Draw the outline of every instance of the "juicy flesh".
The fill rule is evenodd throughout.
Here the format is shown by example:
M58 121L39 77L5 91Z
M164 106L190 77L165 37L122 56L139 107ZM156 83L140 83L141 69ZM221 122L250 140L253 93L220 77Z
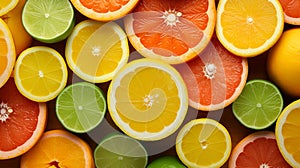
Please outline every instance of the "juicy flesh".
M116 1L98 0L79 0L82 5L87 8L99 13L105 13L112 12L116 11L120 9L127 4L130 0L120 0Z

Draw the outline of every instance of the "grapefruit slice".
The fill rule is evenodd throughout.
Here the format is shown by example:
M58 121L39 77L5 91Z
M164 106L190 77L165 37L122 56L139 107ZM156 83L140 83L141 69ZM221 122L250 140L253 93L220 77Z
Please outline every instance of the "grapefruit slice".
M287 168L291 167L284 159L281 154L276 143L276 140L274 132L268 131L258 131L247 136L243 139L235 146L229 159L228 167L233 168L242 167L240 168L248 167L252 167L267 168L276 167Z
M30 100L21 95L15 86L14 79L10 78L4 86L0 88L0 152L0 159L8 159L16 157L23 154L27 151L34 146L41 136L45 128L46 124L47 111L45 103L38 103Z
M169 0L141 0L138 4L131 15L127 15L124 20L125 28L130 41L134 48L143 56L162 60L168 63L175 64L184 62L190 60L203 50L209 42L210 39L213 33L216 20L216 9L214 0L183 0L179 1Z
M283 9L284 15L284 19L285 23L291 24L294 25L300 25L300 1L298 0L279 0L281 5Z

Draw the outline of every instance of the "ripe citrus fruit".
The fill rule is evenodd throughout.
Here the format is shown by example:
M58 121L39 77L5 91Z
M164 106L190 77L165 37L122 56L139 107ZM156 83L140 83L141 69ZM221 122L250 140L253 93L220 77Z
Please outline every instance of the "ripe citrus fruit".
M91 19L99 21L109 21L116 20L124 16L128 13L135 7L138 2L138 0L121 0L115 1L99 0L95 1L85 0L71 0L72 3L77 10L82 14Z
M280 152L277 145L274 132L268 131L258 131L247 136L240 141L234 148L231 154L228 164L228 168L246 167L269 168L290 168L289 164L285 161Z
M298 38L300 35L300 28L290 29L285 31L280 39L270 51L268 54L267 63L267 71L270 78L283 92L291 96L300 97L300 90L299 88L300 84L300 80L299 76L300 72L300 62L297 60L300 56L300 39Z
M180 1L166 0L163 1L159 0L140 0L133 13L125 17L124 23L126 32L133 47L144 56L162 60L168 63L175 64L181 63L190 60L203 50L209 42L214 30L216 17L215 0L184 0Z
M16 56L14 43L13 38L9 29L6 23L0 18L0 43L1 41L0 50L0 88L4 85L9 78L12 72L13 68L15 64Z
M250 0L220 0L218 4L217 13L216 32L218 37L220 41L228 50L237 55L245 57L251 57L256 56L266 51L274 45L280 37L282 33L284 26L284 18L282 9L281 5L278 0Z
M294 25L300 25L300 10L299 12L300 6L300 1L294 0L279 0L282 6L284 14L284 19L286 23Z
M188 107L188 99L187 90L183 80L178 72L173 67L168 64L158 60L147 58L142 58L131 62L124 66L115 76L110 84L107 95L108 107L111 117L118 127L128 135L137 139L150 141L163 139L176 131L183 121L186 115Z
M275 132L277 143L278 146L281 153L287 162L293 167L300 167L300 150L299 146L300 138L299 136L300 132L300 119L299 121L300 113L300 100L296 100L285 107L278 119L276 123Z
M234 116L238 119L240 123L249 128L256 129L258 130L267 128L275 122L280 114L283 108L283 98L278 88L272 83L265 80L257 79L255 80L251 80L247 82L242 92L238 98L234 101L232 105L232 109Z
M215 36L213 36L211 41L212 41L202 53L190 61L185 64L179 64L174 67L179 71L185 82L187 86L188 90L189 101L189 105L197 109L205 111L209 111L216 110L224 108L230 104L238 97L242 90L245 85L247 79L248 73L248 63L246 58L242 58L234 55L227 50L223 47Z
M15 86L14 79L10 78L3 87L0 88L0 147L0 160L13 158L22 155L30 149L35 145L42 135L46 126L47 112L47 108L45 103L38 103L30 100L21 95Z
M22 21L25 28L28 33L34 38L39 41L46 43L55 43L63 40L69 36L73 29L75 22L75 18L73 8L71 3L67 0L53 0L49 1L49 0L44 1L36 0L27 0L22 12Z
M45 132L37 144L25 154L21 157L20 168L31 168L35 167L44 168L70 167L75 168L94 168L94 163L92 151L89 145L83 140L67 131L63 130L52 130Z
M101 122L104 117L106 110L106 100L101 89L97 86L93 84L86 82L78 82L67 86L58 96L56 100L56 113L59 120L65 128L71 131L78 133L84 133L89 131L95 128Z
M149 164L148 164L147 168L186 168L186 166L182 163L181 162L176 156L172 155L164 155L166 156L162 156L156 159Z
M176 150L177 154L182 162L188 167L202 167L200 168L209 167L221 167L228 159L230 155L231 149L231 138L226 128L218 122L212 119L206 118L196 119L192 120L185 125L180 131L177 136L176 141Z
M1 0L0 7L0 16L1 16L7 13L13 9L15 8L18 3L19 0Z
M23 51L17 59L14 71L14 77L16 85L19 91L26 97L34 101L41 102L45 102L54 99L63 89L66 85L68 72L67 67L63 58L57 51L49 47L39 46L34 46Z
M145 168L147 164L148 161L147 152L143 146L140 142L134 139L127 136L120 134L114 133L111 135L109 135L102 140L95 149L94 152L94 157L95 163L98 168L106 167L123 168Z
M95 21L91 20L86 20L81 22L75 26L74 30L70 36L67 41L65 52L66 58L67 63L72 71L78 76L83 79L90 82L96 83L100 83L109 81L121 67L127 63L129 55L129 49L127 37L125 33L121 27L114 22L107 22L109 23Z
M10 30L13 37L17 56L24 50L30 46L32 42L32 38L27 32L24 27L22 23L22 11L24 6L26 2L26 0L19 0L19 1L16 7L12 10L7 13L1 17L6 23Z

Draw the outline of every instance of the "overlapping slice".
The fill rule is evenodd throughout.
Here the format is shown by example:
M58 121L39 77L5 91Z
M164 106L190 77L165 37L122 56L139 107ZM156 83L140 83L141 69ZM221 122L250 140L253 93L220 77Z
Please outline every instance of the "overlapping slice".
M74 30L70 36L67 41L65 52L67 62L70 68L76 75L85 80L91 82L96 83L100 83L109 81L121 67L127 63L129 55L129 49L127 37L125 33L121 27L114 22L108 22L108 23L89 20L86 20L81 22L75 26Z
M286 23L294 25L300 25L300 1L294 0L279 0L283 9L284 15L284 19Z
M169 0L140 0L139 4L137 5L132 14L126 16L124 22L126 31L129 37L130 42L136 50L146 57L159 59L172 64L178 64L190 60L203 50L208 43L214 31L216 17L215 0L183 0L179 1Z
M17 3L18 5L19 0L1 0L0 7L0 16L1 16L7 13L15 7L16 7Z
M112 118L118 127L128 135L137 139L144 140L160 140L170 135L176 131L183 121L187 112L188 104L188 98L186 86L179 73L170 65L161 61L147 58L142 58L129 63L122 68L113 79L109 87L107 97L109 111Z

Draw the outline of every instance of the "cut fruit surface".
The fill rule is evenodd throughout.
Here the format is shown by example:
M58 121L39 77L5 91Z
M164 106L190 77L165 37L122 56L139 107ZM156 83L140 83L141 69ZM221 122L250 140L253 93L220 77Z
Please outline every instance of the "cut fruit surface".
M211 111L221 109L226 107L234 101L240 94L245 86L248 74L248 63L247 59L236 56L231 53L223 47L215 36L213 36L211 41L203 52L199 55L193 59L185 63L174 66L180 73L184 80L187 86L189 99L189 105L199 110L207 111Z
M1 0L0 7L0 16L1 16L7 13L16 7L17 3L18 5L19 0Z
M125 33L121 27L114 22L108 22L108 23L89 20L86 20L81 22L75 26L74 30L70 36L67 41L65 52L66 58L67 63L72 71L81 78L87 81L95 83L99 83L106 82L112 79L116 72L123 66L127 63L129 55L129 49L127 37Z
M0 135L0 160L14 158L23 154L33 147L35 145L42 135L46 126L47 112L47 108L45 103L38 103L30 100L26 98L18 91L13 78L10 78L3 87L0 88Z
M136 5L138 2L138 0L120 0L116 1L98 0L71 0L72 3L77 10L82 14L91 19L99 21L109 21L116 20L121 18L131 11Z
M205 167L209 168L214 167L221 167L228 159L230 155L231 149L231 138L226 128L218 122L212 119L206 118L201 118L192 120L185 125L180 131L177 136L176 141L176 150L177 154L182 162L188 167L199 167L203 168Z
M181 63L190 60L203 50L208 43L214 31L216 17L215 0L180 0L182 1L167 0L163 1L159 0L140 0L133 13L125 17L124 23L126 32L133 47L143 56L151 58L159 59L168 63L175 64Z
M285 107L278 119L276 123L275 132L277 143L278 146L281 153L287 162L293 167L300 167L300 150L299 146L300 138L299 136L300 132L300 119L299 121L300 113L300 100L296 100Z
M283 9L284 15L284 21L289 24L296 25L300 25L300 1L296 0L279 0Z
M288 168L292 167L285 161L280 152L276 143L276 140L274 132L268 131L258 131L247 136L240 141L234 148L230 157L228 165L229 168L242 168L247 167L268 168Z
M274 45L280 37L284 27L284 18L282 9L281 5L278 0L268 1L270 0L220 0L218 4L217 13L216 32L218 37L220 41L228 50L237 55L245 57L251 57L256 56L266 51Z
M147 164L148 160L147 152L143 146L140 142L134 139L124 135L115 133L117 134L115 134L109 135L102 140L98 145L94 151L94 155L95 163L98 168L106 167L125 168L145 168Z
M15 47L12 35L6 23L0 18L0 44L1 42L0 49L0 88L4 85L9 78L12 72L15 62L16 58Z
M68 167L77 168L94 168L94 163L92 151L89 145L83 140L67 131L63 130L52 130L45 132L39 141L34 147L21 157L20 168L31 168L35 167L44 168Z
M104 117L106 110L106 100L101 89L97 86L93 84L86 82L78 82L80 83L75 83L68 86L59 94L56 100L56 113L59 120L65 128L71 131L78 133L84 133L89 131L95 128L101 122Z
M176 131L183 121L188 109L188 98L186 86L179 73L170 65L161 61L147 58L142 58L131 62L126 65L119 71L110 84L107 95L108 107L111 117L118 127L128 135L137 139L144 140L160 140L170 135Z
M23 51L19 56L16 62L14 73L14 77L16 85L19 91L26 97L34 101L41 102L45 102L54 99L63 89L66 86L68 73L66 64L62 56L55 50L51 48L42 46L34 46Z

